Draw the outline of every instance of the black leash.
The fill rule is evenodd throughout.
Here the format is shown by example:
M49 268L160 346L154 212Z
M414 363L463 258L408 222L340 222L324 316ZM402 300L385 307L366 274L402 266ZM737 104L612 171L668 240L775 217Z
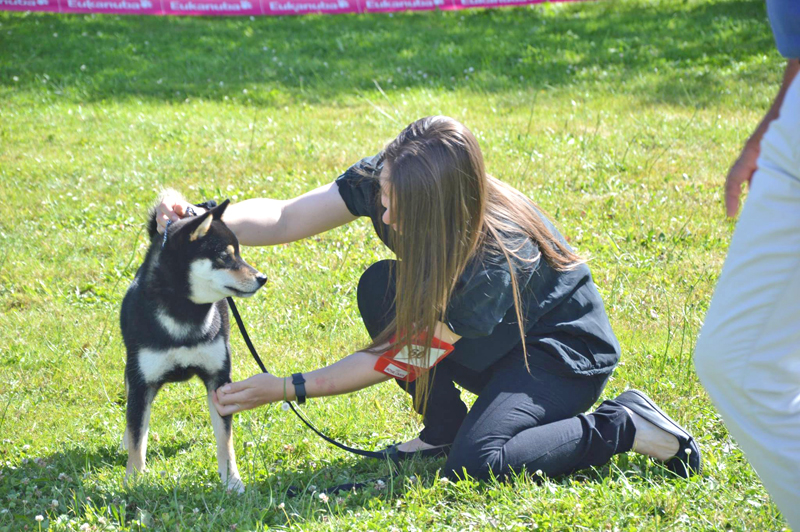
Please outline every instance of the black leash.
M285 403L304 424L320 437L331 444L343 450L360 456L384 460L392 458L384 452L367 451L347 446L324 434L315 427L295 408L294 404L290 402ZM263 373L269 373L259 356L247 332L235 303L231 297L226 297L227 301L236 322L244 340L251 354Z
M396 452L383 452L367 451L347 446L325 435L304 418L291 402L284 402L304 424L320 437L331 444L343 450L359 456L384 460L388 459L393 463L397 464L396 446L389 447ZM247 332L236 305L231 297L226 297L227 301L242 336L252 356L263 373L269 373L258 354ZM368 486L368 482L359 482L338 485L321 491L321 493L333 494L342 491L349 491ZM165 227L161 247L163 248L167 241L169 228L173 221L168 220ZM216 206L216 202L211 200L197 206L210 209ZM296 496L302 493L297 489L291 486L286 494L290 496ZM197 216L191 206L187 208L187 215Z
M384 460L388 458L393 459L391 455L384 452L367 451L347 446L325 435L304 418L291 402L284 402L303 423L320 437L331 444L343 450L360 456ZM244 340L252 356L263 373L269 373L259 356L248 334L234 301L231 297L226 297L227 301L233 315ZM173 221L168 220L165 227L161 247L163 248L167 241L169 228ZM196 205L208 210L218 205L214 200L210 200L203 203ZM186 210L186 215L193 216L197 215L192 207L188 206ZM397 448L393 446L392 449Z

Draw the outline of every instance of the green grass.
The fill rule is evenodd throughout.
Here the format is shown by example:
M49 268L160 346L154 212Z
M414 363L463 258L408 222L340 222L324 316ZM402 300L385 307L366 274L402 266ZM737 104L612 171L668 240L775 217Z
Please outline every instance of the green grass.
M159 18L0 13L0 530L75 530L87 522L91 529L294 530L781 530L786 525L735 443L730 438L693 372L691 354L733 227L722 217L721 182L739 147L770 103L783 71L760 0L628 0L466 12L283 18ZM219 488L213 440L201 383L167 386L154 403L148 474L131 486L123 485L125 454L118 449L124 423L123 348L116 323L120 301L144 252L143 215L161 187L174 186L191 198L289 197L331 180L358 158L375 153L409 121L435 112L455 116L478 134L490 172L522 189L555 216L575 247L592 257L591 266L623 348L623 361L607 387L605 398L632 386L645 390L696 434L706 459L706 475L687 481L670 478L662 468L636 455L620 456L603 468L537 484L524 477L505 483L442 482L436 472L442 461L407 463L389 484L321 500L314 489L389 476L388 466L352 457L326 445L275 405L235 417L236 446L247 492L238 497ZM260 295L240 306L269 369L279 374L318 367L357 348L368 340L354 303L357 277L372 262L387 255L366 220L305 241L273 248L245 250L245 258L272 278ZM308 402L307 415L332 436L366 449L413 437L420 426L401 390L388 383L353 395ZM257 371L239 337L234 338L234 376L241 379ZM303 494L287 498L290 485Z

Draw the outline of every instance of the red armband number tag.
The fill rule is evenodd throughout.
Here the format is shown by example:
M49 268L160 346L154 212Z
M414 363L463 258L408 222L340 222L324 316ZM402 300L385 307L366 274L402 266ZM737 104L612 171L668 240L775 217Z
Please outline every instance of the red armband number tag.
M412 382L422 373L433 367L454 350L454 346L434 337L432 340L430 352L427 360L421 357L425 345L415 343L399 348L390 349L379 357L375 365L375 370L400 380ZM421 343L425 342L425 335L420 335L415 341ZM409 357L409 348L411 348L414 358Z

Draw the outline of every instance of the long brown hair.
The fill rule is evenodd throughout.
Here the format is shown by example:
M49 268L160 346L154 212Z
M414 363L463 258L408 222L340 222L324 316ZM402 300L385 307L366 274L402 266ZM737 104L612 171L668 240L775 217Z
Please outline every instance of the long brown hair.
M444 322L446 309L457 282L471 259L493 254L501 254L509 264L516 316L524 349L525 330L515 266L543 258L552 268L569 271L583 260L557 239L540 218L533 203L514 188L486 174L481 150L472 132L453 118L433 116L420 119L408 126L385 148L383 177L389 185L390 211L397 229L388 235L397 256L395 276L396 280L395 319L373 341L367 349L387 344L395 334L394 346L407 346L421 333L429 332L423 352L412 355L424 360L429 356L432 334L437 322ZM532 258L519 256L519 248L512 249L501 238L501 234L527 236L537 244L541 255ZM417 378L417 405L425 405L430 375L424 373Z

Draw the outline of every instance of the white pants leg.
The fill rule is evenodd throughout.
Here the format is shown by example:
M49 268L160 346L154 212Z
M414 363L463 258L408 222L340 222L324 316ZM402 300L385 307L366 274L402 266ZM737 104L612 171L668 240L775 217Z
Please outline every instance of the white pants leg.
M697 373L728 427L791 527L800 530L800 76L794 80L785 98L779 118L771 124L761 143L761 155L751 189L734 234L722 272L697 343L695 358Z

